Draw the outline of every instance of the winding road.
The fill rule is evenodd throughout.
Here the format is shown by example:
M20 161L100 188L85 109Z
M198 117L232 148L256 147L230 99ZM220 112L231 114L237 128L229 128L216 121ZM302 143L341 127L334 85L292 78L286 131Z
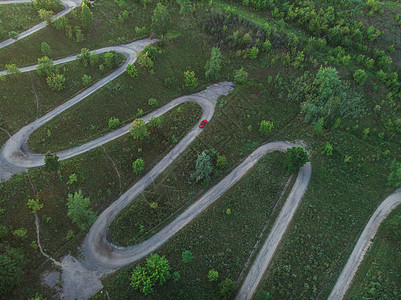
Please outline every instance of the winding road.
M113 219L138 195L164 171L196 138L203 131L196 125L158 164L105 210L97 219L90 229L81 248L83 255L79 263L69 256L63 261L63 278L65 279L64 273L68 273L67 280L77 276L77 270L91 273L93 281L80 280L64 282L64 294L81 298L89 297L95 291L88 286L92 285L99 289L98 278L120 267L141 259L161 246L198 216L237 182L267 153L275 150L284 151L290 147L300 146L294 143L279 141L266 144L259 147L222 180L197 200L173 221L149 239L139 244L128 247L120 247L113 244L107 239L108 228ZM33 153L28 146L28 138L35 130L67 109L81 101L125 71L128 64L132 64L136 60L138 51L143 50L144 46L156 40L147 39L128 44L103 48L96 51L100 53L113 50L126 56L126 61L122 66L90 87L40 118L22 128L9 139L0 150L0 181L7 180L15 174L44 164L44 155ZM301 168L296 181L270 233L242 285L236 299L251 299L289 225L310 181L312 166L308 163ZM401 202L401 188L382 203L370 219L336 284L329 299L341 299L345 293L382 220ZM210 86L202 92L178 98L142 118L147 123L151 117L158 117L180 104L188 101L198 103L203 110L202 119L212 120L217 99L222 95L226 95L232 91L234 85L229 82L222 82ZM129 124L121 128L83 145L57 153L61 161L86 152L100 146L129 132ZM57 19L66 14L82 2L77 0L63 0L66 9L56 15ZM45 27L47 22L43 22L20 34L19 40ZM75 60L78 56L71 56L53 62L59 64ZM15 42L11 39L0 43L0 49ZM19 69L23 72L28 72L36 69L36 65ZM73 296L68 293L67 289L75 289L77 293ZM21 1L0 1L0 4L30 1ZM67 267L79 264L79 267L69 268Z
M17 41L22 39L42 29L48 25L46 21L44 21L40 23L29 29L25 31L20 33L16 40L11 38L4 41L0 42L0 49L1 49L14 43ZM67 14L72 10L77 7L81 5L82 1L80 0L61 0L61 1L64 6L66 8L54 16L53 20L59 19L60 18ZM4 5L8 4L17 3L28 3L33 1L27 0L11 0L9 1L0 1L0 5L4 4Z

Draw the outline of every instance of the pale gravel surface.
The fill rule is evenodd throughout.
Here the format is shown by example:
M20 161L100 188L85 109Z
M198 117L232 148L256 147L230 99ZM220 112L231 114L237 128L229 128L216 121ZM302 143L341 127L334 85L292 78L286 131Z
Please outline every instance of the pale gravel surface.
M14 43L17 41L22 39L42 29L48 25L46 21L44 21L25 31L20 33L17 39L8 39L2 42L0 42L0 49L1 49ZM81 0L61 0L61 1L64 6L66 8L54 16L54 20L58 19L67 14L76 7L80 6L82 2ZM32 2L30 1L23 0L21 1L16 0L14 1L0 1L0 4L23 3Z
M391 211L401 204L401 187L383 201L373 214L364 229L356 245L338 279L328 299L332 300L337 299L341 299L343 298L351 283L353 278L359 267L381 223L388 215Z

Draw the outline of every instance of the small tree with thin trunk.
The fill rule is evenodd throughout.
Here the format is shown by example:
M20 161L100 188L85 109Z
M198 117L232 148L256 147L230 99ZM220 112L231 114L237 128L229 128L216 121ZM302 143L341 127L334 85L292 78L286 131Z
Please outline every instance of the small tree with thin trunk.
M82 2L81 9L81 20L83 28L88 32L92 30L93 22L93 15L89 7L84 3L86 2Z
M165 6L160 3L158 3L156 8L154 9L151 26L153 31L156 33L163 35L167 32L171 25L171 18L166 6Z
M307 162L310 161L307 152L302 147L298 146L299 147L294 147L287 149L286 153L285 164L290 173L297 173L302 166Z
M130 132L132 136L136 139L138 139L143 140L146 136L150 135L149 134L147 130L145 122L141 119L135 119L131 125L130 128Z
M90 199L83 196L81 190L80 190L74 194L68 194L67 204L68 210L67 215L71 218L73 223L74 223L82 230L87 229L96 219L96 214L89 208L90 204Z

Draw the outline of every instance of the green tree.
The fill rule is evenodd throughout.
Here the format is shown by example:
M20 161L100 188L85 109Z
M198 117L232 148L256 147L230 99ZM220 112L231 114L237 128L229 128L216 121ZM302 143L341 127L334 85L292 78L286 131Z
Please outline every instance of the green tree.
M220 49L214 46L211 50L211 55L210 60L207 61L205 65L205 75L206 79L211 80L216 80L218 79L220 70L221 70L222 56Z
M390 170L391 170L390 174L388 178L388 185L393 187L396 188L400 186L401 186L401 163L399 163L394 159L391 164Z
M326 156L332 156L333 152L333 146L328 142L326 142L324 146L324 148L323 152L324 152Z
M156 8L154 9L151 26L153 31L158 34L161 34L162 36L167 32L171 25L171 18L166 6L165 6L160 3L158 3Z
M88 32L92 30L93 24L93 15L89 7L84 3L86 2L82 2L81 9L81 22L84 29Z
M54 73L52 74L46 78L46 81L51 90L59 91L63 89L64 87L65 78L64 75Z
M117 63L117 53L116 55L115 51L109 51L104 54L104 62L106 66L110 68L114 67Z
M260 126L259 131L261 135L265 136L271 133L272 130L274 126L273 122L264 120L262 120L260 124Z
M46 56L43 57L38 59L38 62L36 70L38 75L41 76L45 77L50 76L54 73L55 69L53 61Z
M168 261L165 256L161 257L157 254L151 254L149 258L146 259L146 267L137 266L131 275L130 286L136 290L139 290L146 295L153 292L155 285L163 285L171 276L170 272L171 268Z
M21 73L20 71L15 64L7 64L5 65L6 69L6 74L11 75L13 75Z
M366 80L368 77L368 76L365 71L366 70L360 69L359 69L355 71L353 75L354 80L360 85L364 85Z
M234 71L234 82L238 84L241 84L245 82L248 77L248 74L245 70L244 72L244 68L240 68L240 69Z
M44 158L45 163L45 167L51 171L58 171L60 167L59 157L55 154L57 153L47 152L45 155L45 160Z
M154 63L152 60L148 51L140 51L139 53L138 51L138 56L137 61L140 66L150 72L152 71L154 64Z
M184 72L185 80L185 87L190 91L194 91L194 90L198 85L198 80L195 76L195 72L193 71L186 71Z
M84 86L89 86L92 82L91 76L84 74L82 78L82 82Z
M115 129L119 127L120 123L120 122L118 118L113 118L112 116L109 120L108 125L109 129Z
M216 270L213 269L209 270L208 275L209 282L210 281L217 281L218 277L218 272Z
M220 290L220 294L223 300L225 300L230 299L233 294L233 293L235 290L235 282L229 278L225 278L219 285Z
M40 9L38 12L39 16L42 21L46 21L48 23L46 24L51 24L52 20L54 16L54 12L43 9Z
M129 76L133 78L137 77L138 75L138 71L134 65L132 64L128 64L126 70Z
M157 107L158 105L158 101L154 98L149 98L148 101L148 105L153 108Z
M50 11L55 11L62 8L63 7L60 0L34 0L32 3L37 12L38 11L41 9L44 9Z
M25 264L24 262L25 260L21 249L9 248L4 249L1 245L0 264L0 295L4 295L13 289L16 285L20 283L21 280L24 273L23 268Z
M32 213L36 213L41 209L43 208L43 204L41 204L39 203L39 199L30 199L27 201L27 205L32 211Z
M305 163L310 161L307 153L304 149L304 148L299 146L297 147L288 148L286 152L285 163L286 166L290 173L297 173L299 170Z
M91 53L88 48L83 48L81 49L81 53L82 54L78 55L78 59L82 62L84 66L88 66L88 65L90 62Z
M41 51L44 56L50 57L52 54L52 49L50 45L46 42L42 42L41 45Z
M211 159L209 155L204 151L202 153L198 155L195 168L195 173L192 174L191 177L193 179L195 178L196 183L200 180L205 179L209 179L210 175L211 174L213 169L211 165L210 159Z
M191 251L187 250L186 250L182 252L182 259L184 263L188 263L192 262L193 258L193 255Z
M145 164L143 159L141 158L139 158L135 160L132 165L133 170L136 175L141 174L144 169Z
M146 136L150 135L149 134L147 130L145 122L141 119L135 119L131 125L130 128L130 132L132 136L136 139L138 139L143 140Z
M67 203L68 211L67 216L71 218L73 223L74 223L82 230L87 229L96 219L96 215L89 207L91 203L89 197L87 198L84 197L81 190L80 190L74 194L68 193Z

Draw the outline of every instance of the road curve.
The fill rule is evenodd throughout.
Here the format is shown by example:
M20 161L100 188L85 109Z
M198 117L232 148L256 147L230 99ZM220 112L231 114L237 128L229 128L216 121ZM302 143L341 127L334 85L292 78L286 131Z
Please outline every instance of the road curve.
M126 60L122 66L112 73L93 84L92 86L80 93L38 119L22 128L11 137L3 146L0 151L0 181L7 180L14 174L25 171L29 168L40 166L44 164L44 154L37 154L32 152L28 146L28 140L30 135L38 128L61 113L84 99L126 71L126 66L135 62L138 51L141 51L147 44L155 42L155 39L145 39L128 44L108 47L97 50L98 53L110 51L115 51L126 56ZM79 147L57 153L60 159L63 160L82 153L94 148L88 148L83 151L84 145ZM55 61L55 63L60 64L77 59L77 56L72 56ZM37 66L29 66L31 67L21 68L21 72L26 72L34 70ZM110 134L120 133L125 130L122 128ZM99 146L103 143L98 143L97 146ZM92 145L94 145L94 141L91 141Z
M14 43L17 41L22 39L42 29L48 25L46 21L44 21L25 31L19 34L18 38L16 39L8 39L2 42L0 42L0 49L1 49ZM76 7L80 6L82 2L81 0L61 0L61 1L64 6L66 8L54 16L53 20L59 19L60 18L67 14ZM18 1L20 0L14 0L10 1L0 1L0 5L2 4L23 3L32 2L30 1L24 0Z
M331 300L343 298L351 283L353 278L367 251L381 223L388 215L391 211L401 204L401 187L384 200L372 215L358 240L356 245L338 279L328 299Z
M107 239L109 225L117 215L175 160L181 152L185 150L192 140L202 131L196 126L182 141L147 174L103 212L92 226L84 242L82 249L87 261L85 264L86 268L106 273L111 270L139 260L158 248L195 218L211 204L220 197L246 174L265 154L276 150L283 151L290 147L300 146L287 142L273 142L263 145L257 149L220 182L209 190L199 199L173 221L156 234L147 240L136 245L127 247L120 247L113 244ZM311 165L309 163L301 169L296 182L291 192L290 198L294 201L287 201L285 207L280 215L284 218L291 218L296 208L291 207L295 201L299 201L307 187L311 172ZM284 230L288 223L283 222L276 230Z
M255 292L257 287L275 252L277 247L285 233L287 228L290 223L297 208L306 190L310 180L312 168L310 162L307 162L300 170L296 181L279 215L275 221L268 237L264 243L255 260L236 297L237 300L251 299Z

